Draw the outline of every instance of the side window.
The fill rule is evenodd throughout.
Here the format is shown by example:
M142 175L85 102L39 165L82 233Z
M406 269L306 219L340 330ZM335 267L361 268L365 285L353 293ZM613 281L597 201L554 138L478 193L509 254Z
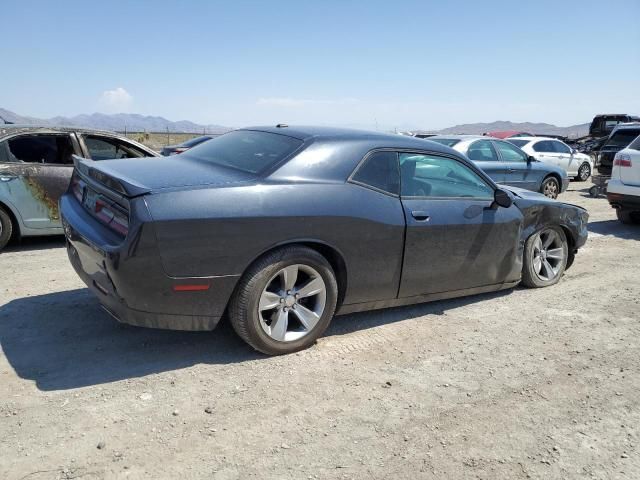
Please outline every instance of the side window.
M468 158L473 161L498 161L498 157L496 151L493 146L491 141L486 140L480 140L471 144L467 152Z
M570 148L564 144L558 141L554 141L552 142L555 152L565 154L570 154L571 152Z
M465 197L488 199L493 199L494 192L493 188L471 169L463 163L450 158L427 154L400 153L401 189L403 196L412 197L458 198Z
M375 152L360 166L353 176L352 180L359 183L370 186L375 188L395 195L399 194L400 181L398 167L398 156L396 152Z
M527 162L527 155L516 147L507 142L494 142L494 143L502 158L503 162Z
M541 141L536 143L533 147L534 151L539 152L555 152L555 151L551 142L547 141Z
M640 150L640 136L638 136L627 148L633 149L636 150Z
M85 145L89 151L89 154L92 160L99 160L130 158L135 158L148 156L147 153L133 146L119 140L105 137L86 135L84 137Z
M28 163L55 164L72 164L71 154L75 153L69 135L24 135L8 140L9 151L17 160Z

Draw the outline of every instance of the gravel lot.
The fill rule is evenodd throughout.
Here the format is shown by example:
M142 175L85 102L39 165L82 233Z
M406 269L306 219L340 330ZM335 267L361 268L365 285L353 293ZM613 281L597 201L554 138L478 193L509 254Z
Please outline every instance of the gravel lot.
M213 333L155 331L120 325L105 314L72 271L60 238L26 240L0 256L0 479L99 478L329 479L366 478L500 479L549 478L640 478L640 313L640 227L622 226L604 199L589 199L586 184L574 183L561 199L590 209L590 239L558 286L538 290L518 289L501 293L340 317L315 347L294 355L269 359L253 352L225 324Z

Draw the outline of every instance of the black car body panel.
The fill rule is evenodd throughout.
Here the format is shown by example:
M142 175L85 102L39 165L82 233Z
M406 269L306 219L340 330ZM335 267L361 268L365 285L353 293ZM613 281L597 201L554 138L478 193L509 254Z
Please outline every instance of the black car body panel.
M177 158L162 158L151 165L142 160L114 161L88 166L79 161L76 171L88 185L123 203L130 213L127 236L115 239L82 207L71 190L62 197L61 208L72 265L109 311L122 321L139 325L184 329L212 329L224 312L239 279L251 264L267 252L286 244L304 244L326 256L338 277L340 305L338 314L509 288L520 281L524 243L530 234L547 225L561 225L570 237L574 251L586 241L586 211L527 191L512 189L513 204L507 208L499 207L489 198L405 198L356 183L351 176L371 151L425 152L460 162L494 189L491 179L456 151L442 145L408 137L347 130L309 127L287 128L268 127L242 130L265 132L298 138L303 146L259 175L196 161L198 147ZM104 187L105 178L123 186L120 196ZM426 221L413 217L422 210L430 212Z

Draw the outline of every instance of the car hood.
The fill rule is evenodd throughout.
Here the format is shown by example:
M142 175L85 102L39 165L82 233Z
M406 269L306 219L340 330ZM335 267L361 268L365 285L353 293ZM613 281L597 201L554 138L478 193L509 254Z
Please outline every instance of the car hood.
M516 204L518 204L517 199L521 199L538 203L545 204L564 205L574 207L582 210L586 210L579 206L565 202L560 201L551 199L547 197L540 193L516 187L504 185L500 185L500 189L506 190L512 193L516 198Z
M231 186L255 182L256 176L244 172L202 161L191 159L185 156L169 156L170 157L134 158L96 162L83 160L83 164L90 169L96 170L112 178L120 183L128 195L134 196L145 193L206 186L215 187Z

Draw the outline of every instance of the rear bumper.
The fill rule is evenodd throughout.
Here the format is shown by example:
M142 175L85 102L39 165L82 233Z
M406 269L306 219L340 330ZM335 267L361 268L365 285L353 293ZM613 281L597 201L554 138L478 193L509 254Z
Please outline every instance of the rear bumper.
M607 198L610 204L614 208L619 208L627 210L635 210L640 211L640 187L636 186L625 185L620 180L612 179L608 182L607 189Z
M151 227L138 225L127 240L119 239L119 245L100 224L87 214L74 198L64 195L60 202L61 218L67 243L67 252L72 265L78 275L99 300L105 310L122 323L145 327L179 330L211 330L215 328L224 312L228 300L235 287L237 277L176 278L167 276L164 272ZM209 287L204 291L175 291L174 287L191 283L205 284Z

